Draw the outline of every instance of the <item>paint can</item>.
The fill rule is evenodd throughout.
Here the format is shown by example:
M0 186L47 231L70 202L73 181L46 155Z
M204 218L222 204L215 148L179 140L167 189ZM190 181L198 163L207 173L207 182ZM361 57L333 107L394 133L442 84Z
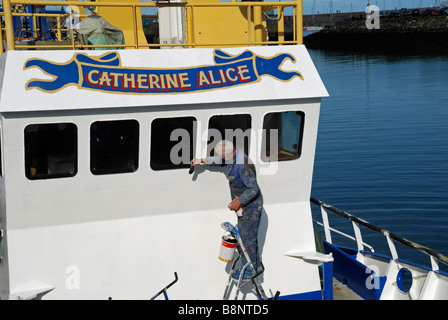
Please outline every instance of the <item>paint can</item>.
M219 258L221 261L230 262L233 260L234 253L236 248L237 240L230 235L225 235L222 237L222 241L220 251Z

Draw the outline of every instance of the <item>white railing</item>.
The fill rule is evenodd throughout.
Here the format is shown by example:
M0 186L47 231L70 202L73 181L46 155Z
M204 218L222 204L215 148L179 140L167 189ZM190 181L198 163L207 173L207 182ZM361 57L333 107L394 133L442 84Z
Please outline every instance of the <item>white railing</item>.
M362 226L383 235L387 242L392 259L397 261L398 255L394 242L397 242L405 246L423 253L429 256L432 270L437 272L439 269L439 262L440 262L448 266L448 257L447 257L432 249L409 240L395 234L383 228L377 226L367 221L357 217L314 198L310 198L311 202L319 206L321 210L322 218L322 222L314 221L318 224L323 227L326 241L332 244L331 232L337 233L347 238L356 242L358 251L362 251L366 246L371 252L375 252L372 246L367 244L362 240L362 236L360 226ZM352 223L354 233L354 237L333 228L329 226L328 211L330 211L351 221Z

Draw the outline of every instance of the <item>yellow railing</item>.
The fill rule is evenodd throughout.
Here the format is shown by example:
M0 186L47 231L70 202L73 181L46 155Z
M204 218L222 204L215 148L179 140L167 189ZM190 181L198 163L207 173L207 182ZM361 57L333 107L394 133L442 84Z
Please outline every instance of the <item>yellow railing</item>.
M204 2L151 2L147 3L133 2L92 2L70 1L46 1L24 0L3 0L3 6L4 12L0 14L4 19L4 27L0 33L0 53L4 51L3 42L5 37L7 50L28 49L41 49L50 47L54 49L84 49L113 47L122 48L148 48L173 47L177 46L190 48L197 47L222 47L224 43L213 43L209 42L205 43L198 41L195 29L195 20L202 17L196 12L202 8L223 8L238 7L243 13L245 9L247 20L247 41L235 43L226 42L223 46L242 45L251 46L279 44L302 44L303 35L302 8L302 0L286 1L255 2L250 1L238 2ZM83 7L128 8L132 9L132 23L134 35L129 43L117 45L87 45L75 40L73 28L61 28L61 20L67 18L69 14L13 12L12 7L26 5L67 7L72 6ZM142 16L138 14L141 8L165 8L168 7L180 7L185 8L186 26L186 43L149 43L139 40L138 34L139 18L141 23ZM55 30L56 40L51 43L37 44L21 44L15 40L13 17L30 17L34 20L33 27L37 26L36 22L39 17L53 17L58 21ZM277 21L278 41L268 41L262 37L262 12L268 9L277 9L278 23ZM286 7L292 7L292 40L285 42L284 33L285 29L283 15ZM62 32L68 33L68 41L62 41ZM87 14L78 14L77 17L84 18ZM35 32L32 37L35 38Z

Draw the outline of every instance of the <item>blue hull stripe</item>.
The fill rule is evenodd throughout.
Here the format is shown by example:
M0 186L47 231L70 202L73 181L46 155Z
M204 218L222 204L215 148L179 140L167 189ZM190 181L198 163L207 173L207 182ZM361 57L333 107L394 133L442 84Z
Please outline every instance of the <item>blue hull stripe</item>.
M279 296L278 300L322 300L322 293L319 289L318 291L307 292L303 293L287 295L283 296Z

